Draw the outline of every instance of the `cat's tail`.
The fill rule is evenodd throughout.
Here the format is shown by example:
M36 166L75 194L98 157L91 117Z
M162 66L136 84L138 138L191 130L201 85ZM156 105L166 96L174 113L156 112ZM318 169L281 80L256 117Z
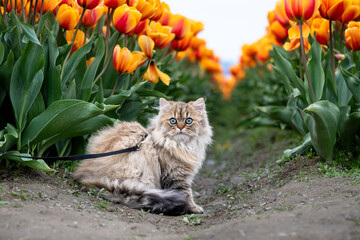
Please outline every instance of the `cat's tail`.
M142 209L149 212L157 214L174 215L181 215L189 212L189 208L187 200L185 194L180 191L167 189L160 189L152 188L147 185L137 181L131 180L126 180L121 182L121 183L117 180L112 181L106 178L101 181L102 183L98 181L96 182L97 187L104 187L112 193L110 194L102 194L102 198L103 197L110 201L123 204L131 208L136 209ZM95 185L94 183L89 185Z

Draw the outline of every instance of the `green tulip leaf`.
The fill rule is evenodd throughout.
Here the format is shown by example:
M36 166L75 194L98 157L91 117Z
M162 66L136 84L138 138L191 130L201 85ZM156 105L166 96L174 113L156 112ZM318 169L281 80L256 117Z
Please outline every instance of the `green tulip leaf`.
M22 22L20 22L21 25L24 33L28 40L29 40L36 44L40 45L40 43L38 39L34 29L33 26ZM26 44L29 41L25 41Z
M356 76L345 69L341 67L340 68L340 69L343 75L347 85L349 89L353 95L356 103L360 103L360 79Z
M294 71L292 66L290 62L280 54L279 50L277 48L279 47L274 46L274 53L275 65L277 69L284 73L285 74L281 76L287 76L289 80L293 83L295 87L299 89L300 93L304 96L305 96L305 91L304 84L296 74Z
M49 30L45 28L45 32L47 33L47 37L43 45L44 49L46 62L45 67L45 76L43 88L44 95L46 99L46 105L49 106L54 102L59 100L62 98L62 94L61 81L60 74L56 66L56 60L59 54L59 51L57 47L55 38Z
M105 53L105 41L103 36L102 36L97 39L97 41L95 45L95 58L89 67L88 67L82 80L80 88L81 88L81 99L87 101L90 99L91 94L91 90L93 86L93 80L94 80L100 64L103 60L103 57Z
M360 134L360 112L354 112L350 114L350 106L340 107L340 115L339 130L340 138L342 139L342 143L345 148L349 151L353 150L354 142L354 141L356 134Z
M4 58L5 52L4 46L2 42L0 40L0 66L2 63Z
M324 71L321 64L321 54L322 50L320 44L316 41L315 40L311 47L310 52L310 60L307 64L309 75L310 80L314 93L315 97L315 101L317 101L321 99L323 94L323 91L325 83L325 76ZM306 96L308 103L312 103L313 102L311 98L308 82L309 81L304 81ZM305 77L306 79L306 74Z
M300 145L294 148L290 149L286 149L283 153L283 158L287 159L292 158L296 156L298 156L302 154L308 150L310 149L311 145L311 138L309 133L305 135L303 139L303 143Z
M314 103L308 106L304 111L306 113L305 118L305 123L309 130L312 144L319 156L326 160L332 159L333 154L333 150L336 140L336 135L339 121L340 111L338 107L334 104L326 100L322 100Z
M102 114L119 106L116 105L97 105L87 102L80 100L60 100L55 102L46 109L43 113L39 115L30 122L29 126L25 129L22 140L22 148L28 144L31 146L42 141L59 134L68 132L72 127L77 125L87 120Z
M10 97L14 111L17 124L19 129L23 129L25 127L26 119L27 114L31 106L35 100L39 93L43 82L43 75L42 68L44 63L44 59L42 47L30 41L29 41L23 52L21 57L16 63L13 70L10 85Z
M76 72L76 70L86 54L88 54L91 50L92 45L95 38L91 37L87 43L79 49L73 53L72 54L66 64L62 81L62 86L65 87L68 82L72 80L74 75Z
M19 136L18 133L17 129L10 124L8 123L4 130L3 128L3 130L0 131L0 152L6 152L12 148L16 143Z
M42 159L36 160L30 159L31 155L29 154L20 153L16 151L13 151L9 152L5 153L7 154L0 155L0 158L5 159L12 160L18 162L23 165L34 169L41 170L47 172L54 172L54 170L49 167Z
M89 119L71 127L65 131L59 133L55 135L44 141L41 145L40 150L40 154L42 154L47 148L60 141L64 139L80 136L93 133L106 126L111 125L115 122L110 118L104 115L100 115L93 118Z

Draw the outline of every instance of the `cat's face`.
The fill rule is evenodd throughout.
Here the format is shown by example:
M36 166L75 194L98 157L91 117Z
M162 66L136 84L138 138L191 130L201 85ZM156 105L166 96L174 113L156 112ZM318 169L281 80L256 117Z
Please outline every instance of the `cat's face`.
M160 99L160 112L159 112L161 128L165 136L170 137L174 139L179 141L184 140L197 136L199 131L202 126L202 122L206 116L205 111L205 105L204 100L201 98L196 101L187 103L168 101L164 99Z

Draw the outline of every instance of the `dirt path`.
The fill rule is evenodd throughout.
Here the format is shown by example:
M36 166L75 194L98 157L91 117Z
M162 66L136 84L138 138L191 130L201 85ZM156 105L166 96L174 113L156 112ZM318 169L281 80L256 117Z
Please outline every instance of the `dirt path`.
M47 174L37 171L20 171L9 173L4 171L0 173L0 239L154 239L334 239L360 239L360 179L349 175L330 178L324 176L323 169L319 169L319 159L300 158L281 165L275 163L284 148L294 146L294 137L286 132L272 130L263 132L242 132L232 144L214 144L207 161L194 183L195 200L206 209L206 215L189 215L174 217L155 215L140 211L129 209L120 205L107 202L97 196L95 190L83 192L78 184L74 182L69 174L62 172Z

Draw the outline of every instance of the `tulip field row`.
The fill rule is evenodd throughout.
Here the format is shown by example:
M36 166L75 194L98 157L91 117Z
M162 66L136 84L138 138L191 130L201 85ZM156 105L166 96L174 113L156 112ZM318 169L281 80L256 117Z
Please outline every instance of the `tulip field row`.
M360 142L360 73L359 69L360 31L360 1L356 0L278 0L274 10L268 13L269 24L265 36L256 42L242 46L242 54L238 64L231 68L232 75L236 78L240 85L238 89L245 88L251 97L251 91L257 91L258 99L253 99L252 106L257 106L252 113L252 125L273 125L291 128L303 136L303 142L299 147L285 151L285 156L291 156L302 153L312 147L321 158L329 160L344 154L359 164ZM233 95L239 94L235 88Z
M156 0L3 0L1 6L0 31L0 157L5 151L7 160L13 160L27 166L48 171L52 171L44 161L18 157L19 153L41 156L60 156L83 153L89 134L118 120L130 121L135 120L144 123L154 113L159 97L188 101L201 96L213 88L218 91L229 92L225 78L221 73L219 59L212 50L207 48L205 40L196 36L205 27L202 23L171 12L167 3ZM217 82L211 81L215 73Z
M0 113L0 155L5 152L7 160L46 171L53 171L44 161L18 157L19 153L41 156L63 156L84 153L88 136L93 132L117 121L138 121L144 124L156 111L156 105L159 97L188 101L203 96L213 99L220 93L235 106L240 106L249 113L248 125L274 125L293 129L303 137L303 143L297 148L286 151L286 156L292 156L313 148L321 158L328 160L340 153L358 156L360 143L360 83L358 67L360 63L360 22L360 0L278 0L274 10L268 13L269 24L265 36L254 43L243 46L239 62L230 68L231 76L224 76L219 59L197 34L205 28L202 23L171 12L167 4L158 0L2 0L0 6Z

